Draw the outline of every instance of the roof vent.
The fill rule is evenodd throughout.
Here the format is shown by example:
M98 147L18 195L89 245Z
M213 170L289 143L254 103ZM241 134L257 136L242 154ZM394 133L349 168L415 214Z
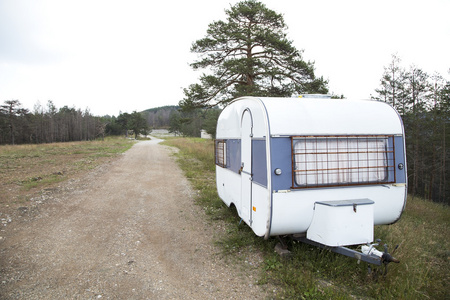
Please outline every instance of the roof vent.
M303 95L299 95L298 98L314 98L327 99L331 99L331 95L323 94L301 94Z

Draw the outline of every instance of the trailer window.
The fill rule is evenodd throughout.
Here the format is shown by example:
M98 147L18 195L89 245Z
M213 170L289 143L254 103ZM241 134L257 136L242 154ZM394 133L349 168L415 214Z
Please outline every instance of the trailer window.
M216 165L226 168L227 167L226 150L226 140L216 140L215 145L215 161Z
M387 183L394 182L395 175L394 146L394 141L393 136L323 136L319 137L292 137L293 173L293 188L303 188L325 186L337 186L371 184Z

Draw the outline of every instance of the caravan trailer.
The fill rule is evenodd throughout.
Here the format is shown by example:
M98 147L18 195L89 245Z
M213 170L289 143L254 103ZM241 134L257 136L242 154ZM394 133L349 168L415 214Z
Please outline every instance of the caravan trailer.
M216 182L219 196L227 206L234 206L239 216L258 236L265 237L285 235L300 235L318 244L333 247L371 243L374 239L373 233L374 225L389 224L398 221L406 205L407 183L404 129L401 118L394 108L383 102L364 100L327 99L323 97L276 98L244 97L235 100L224 109L218 119L215 146Z

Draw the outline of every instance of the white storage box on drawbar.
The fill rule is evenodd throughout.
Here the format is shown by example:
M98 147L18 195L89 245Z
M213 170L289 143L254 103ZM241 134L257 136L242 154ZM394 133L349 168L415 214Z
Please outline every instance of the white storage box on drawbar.
M345 245L353 245L369 243L373 241L374 211L373 213L374 201L367 199L357 199L355 200L327 201L316 202L314 208L314 215L310 226L307 231L307 238L313 241L329 246L335 247Z

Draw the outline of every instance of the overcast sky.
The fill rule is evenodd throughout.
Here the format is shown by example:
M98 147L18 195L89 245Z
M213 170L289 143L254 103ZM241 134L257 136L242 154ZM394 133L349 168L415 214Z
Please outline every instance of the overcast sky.
M38 100L44 107L49 99L59 108L65 105L82 109L89 108L94 115L113 115L167 105L176 105L183 97L182 89L195 82L202 73L193 71L189 66L197 57L189 51L192 42L205 36L208 24L226 17L224 10L239 1L232 0L181 0L167 1L133 0L0 0L0 101L18 100L31 111ZM315 62L316 74L329 80L330 92L352 98L369 98L378 86L384 67L389 64L394 53L400 57L405 68L413 64L432 75L435 71L449 81L450 57L450 0L405 1L401 0L362 1L262 0L268 8L284 15L288 30L288 38L293 41L296 48L304 50L304 59Z

